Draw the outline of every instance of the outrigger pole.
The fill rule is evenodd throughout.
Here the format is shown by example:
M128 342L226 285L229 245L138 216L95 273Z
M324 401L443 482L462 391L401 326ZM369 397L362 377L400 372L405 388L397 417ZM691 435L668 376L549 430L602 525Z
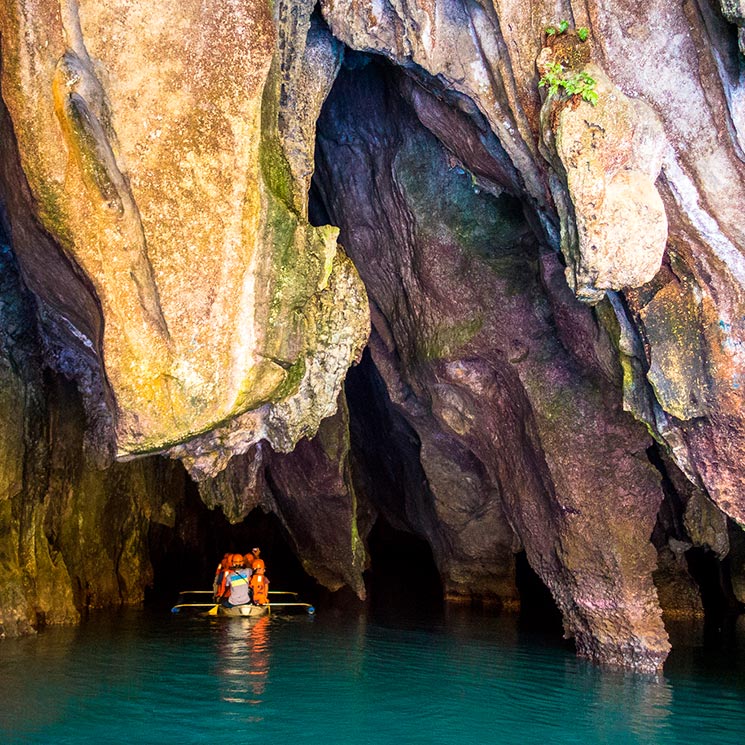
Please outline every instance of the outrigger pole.
M197 590L193 591L181 591L178 595L203 594L207 594L212 595L214 591L210 590ZM296 596L299 594L297 592L289 591L269 591L268 595L291 595Z
M171 613L179 613L181 608L209 608L208 615L216 615L219 604L211 603L179 603L171 608ZM305 607L309 615L312 615L316 612L314 606L310 604L301 602L286 602L284 603L269 603L268 606L270 613L273 608L292 607ZM275 594L280 594L297 595L297 593L289 592L278 592Z
M216 605L214 603L181 603L183 604L178 604L172 607L171 610L172 613L177 613L180 608L187 607L206 607L210 608Z

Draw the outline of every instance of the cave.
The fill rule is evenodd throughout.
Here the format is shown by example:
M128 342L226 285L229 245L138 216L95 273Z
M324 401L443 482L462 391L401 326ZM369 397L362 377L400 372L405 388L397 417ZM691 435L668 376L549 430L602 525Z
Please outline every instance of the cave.
M522 613L573 639L579 654L598 662L654 672L670 650L664 617L705 616L716 626L722 616L741 613L744 599L742 337L736 244L740 161L715 136L720 119L736 134L732 93L740 73L732 28L719 15L705 17L723 61L710 67L724 78L701 88L719 90L720 116L697 127L715 139L700 148L700 162L716 150L723 176L710 183L703 167L681 155L676 117L667 100L678 93L646 90L636 96L636 69L578 32L551 26L514 68L492 66L487 57L510 57L501 22L468 3L469 33L451 32L433 41L422 19L403 32L387 11L371 28L346 15L358 11L320 2L316 8L281 5L257 21L265 31L251 55L235 55L238 84L215 84L218 72L199 55L188 57L202 73L184 77L179 87L154 75L152 96L134 95L127 75L97 78L128 46L107 45L94 35L90 53L32 44L46 78L24 72L25 56L3 52L3 103L1 107L0 626L10 636L45 624L75 622L82 611L145 602L161 608L185 588L206 586L223 552L263 547L274 588L296 590L311 601L374 610L409 604L439 613L445 603ZM598 97L542 89L554 58L593 65ZM181 113L162 127L141 116L133 102L159 101L161 83L180 100L170 108ZM24 47L36 32L4 31L4 50ZM432 44L454 44L443 57L431 58ZM681 102L675 112L714 110Z
M431 549L425 541L409 533L393 529L383 518L378 518L369 535L368 543L370 563L366 586L372 611L375 615L396 616L403 614L424 616L430 622L432 617L440 617L443 607L443 593L439 574L433 560Z

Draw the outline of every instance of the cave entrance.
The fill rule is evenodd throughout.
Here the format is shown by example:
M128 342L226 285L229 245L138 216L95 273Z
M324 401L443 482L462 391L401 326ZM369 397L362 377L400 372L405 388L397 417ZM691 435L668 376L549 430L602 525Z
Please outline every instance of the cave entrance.
M689 572L698 586L704 610L704 635L707 642L715 640L724 629L731 629L737 616L745 610L742 603L738 601L733 592L728 560L720 561L712 551L699 547L694 547L685 552L685 557Z
M366 587L371 609L375 614L384 613L428 614L441 612L443 608L443 588L430 546L426 541L410 533L395 529L380 515L368 536L368 546L371 562L370 569L365 573Z
M515 573L516 583L520 599L520 606L519 623L521 630L547 633L553 636L562 634L562 616L548 588L529 564L525 551L522 551L515 555Z
M173 604L182 590L211 590L215 570L225 552L247 554L255 545L261 548L272 590L290 590L300 593L304 598L316 595L317 583L305 573L277 516L255 508L241 523L231 524L220 510L211 510L201 501L196 484L188 478L184 498L177 507L174 528L152 523L149 534L150 556L154 574L153 584L146 596L146 604L164 606Z

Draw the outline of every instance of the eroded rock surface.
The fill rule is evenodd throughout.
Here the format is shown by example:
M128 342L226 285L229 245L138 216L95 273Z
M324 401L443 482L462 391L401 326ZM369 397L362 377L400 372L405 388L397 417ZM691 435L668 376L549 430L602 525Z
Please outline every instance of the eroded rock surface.
M233 523L241 522L255 508L277 514L296 554L300 558L306 572L332 592L346 585L363 598L365 594L362 572L365 568L366 554L358 528L357 500L350 472L349 431L346 404L342 396L337 413L324 421L314 439L302 439L291 454L276 453L264 443L230 462L224 471L200 483L201 498L209 507L220 507Z
M641 101L631 99L612 83L604 71L590 61L587 42L565 32L554 45L543 49L537 60L538 73L546 77L558 64L563 72L553 74L559 77L586 75L593 81L592 92L598 99L584 100L579 94L569 98L562 88L548 96L541 110L542 140L545 145L544 154L561 178L551 182L555 203L559 206L562 234L562 251L571 263L567 270L567 281L580 299L590 302L601 301L606 291L638 286L650 281L660 268L667 239L667 220L662 200L654 184L660 173L665 142L662 126L651 108ZM571 209L563 192L567 191Z
M541 253L510 195L485 193L416 118L406 103L411 83L365 59L349 64L319 123L318 183L322 199L360 271L375 307L372 356L397 408L421 439L421 463L434 499L435 522L448 538L445 551L433 540L433 550L451 586L471 574L465 586L479 587L472 574L491 552L490 565L509 563L509 552L520 547L510 533L513 528L532 565L552 591L564 615L566 631L576 639L580 652L599 660L656 669L669 649L651 576L657 556L648 541L662 496L658 477L645 456L649 442L642 427L622 411L618 384L621 372L612 363L610 340L569 292L555 256ZM467 563L458 547L478 548L478 524L489 525L492 539ZM469 455L476 467L463 468L459 449ZM397 79L403 90L396 98Z
M177 464L154 457L101 470L86 451L84 440L86 420L76 387L58 377L43 376L31 297L19 285L17 267L6 245L0 255L0 468L0 636L16 636L47 624L76 622L86 609L140 603L154 575L149 557L148 532L151 523L174 524L174 507L183 492L184 472Z
M269 3L221 5L208 14L200 3L70 2L19 2L2 13L4 93L33 202L26 204L91 285L104 317L103 327L76 323L66 306L46 293L51 266L24 240L21 209L11 210L15 247L30 285L67 321L67 344L95 350L107 380L119 455L161 450L190 439L188 455L223 463L230 444L224 436L218 454L204 452L214 441L194 438L248 411L255 412L240 443L244 450L262 437L274 442L274 421L281 420L278 447L288 448L332 413L346 368L363 348L368 328L365 294L353 267L338 248L333 228L311 228L303 218L315 118L338 65L339 44L318 28L306 40L311 8L298 29L274 18ZM284 107L297 113L290 127L279 120ZM273 420L270 403L288 404Z

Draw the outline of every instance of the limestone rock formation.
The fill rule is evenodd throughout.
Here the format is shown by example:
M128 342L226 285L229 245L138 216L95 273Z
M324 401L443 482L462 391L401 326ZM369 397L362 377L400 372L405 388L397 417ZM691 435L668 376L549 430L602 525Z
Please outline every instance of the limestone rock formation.
M532 564L551 589L564 615L566 629L584 654L605 661L632 660L641 667L656 667L668 649L652 579L656 555L648 542L662 495L646 456L644 431L621 410L621 398L612 392L619 373L605 356L611 346L557 276L561 269L550 254L541 256L508 193L495 197L472 184L462 168L449 166L446 150L416 120L403 99L382 91L386 72L370 63L363 72L347 70L319 123L319 180L328 214L342 226L342 236L375 305L374 326L382 342L372 344L373 357L397 407L421 438L421 461L433 495L437 524L453 533L443 567L459 556L458 542L476 550L477 522L492 525L480 562L491 552L490 565L508 564L515 541L505 521L514 529ZM437 448L437 439L450 437L479 465L481 484L466 488L450 483L438 457L458 464L456 482L470 477L453 445ZM573 352L578 330L598 339L592 366L584 365ZM569 311L566 347L559 342L552 305ZM458 512L468 514L473 532L465 531ZM483 507L472 505L470 491L476 487ZM473 575L465 585L479 586ZM403 312L404 303L417 313Z
M361 597L365 595L362 573L365 567L366 555L358 526L357 501L350 470L348 414L343 396L336 414L323 422L316 436L311 440L303 438L291 454L276 453L263 442L245 455L233 459L221 473L200 483L200 491L203 501L210 507L221 507L232 522L238 523L256 508L276 514L280 519L296 555L300 557L306 572L332 591L348 585Z
M612 72L613 84L638 101L642 98L659 120L665 133L662 174L656 186L662 197L669 227L668 255L676 257L676 272L686 273L701 311L701 321L691 330L714 363L706 367L715 380L712 407L722 415L701 420L693 427L673 421L676 412L658 411L654 427L665 439L680 468L702 482L722 509L743 524L742 482L738 472L742 457L743 367L742 346L745 342L740 288L745 278L742 254L745 238L739 216L745 195L742 154L745 133L744 74L727 41L732 29L708 7L695 19L687 7L664 1L640 11L637 3L624 2L608 6L594 2L573 8L574 24L588 26L596 64ZM539 110L535 62L545 41L545 28L556 22L554 6L540 0L531 3L527 14L524 3L499 2L466 6L446 0L408 2L399 13L366 0L352 4L327 1L321 5L333 33L355 49L378 52L405 68L426 73L441 81L453 105L460 105L464 95L489 125L520 175L524 197L534 208L546 231L546 240L558 247L557 222L549 197L552 175L538 152ZM643 326L633 299L630 307L639 326ZM654 348L645 347L645 355L654 355ZM665 370L665 377L674 376L675 370Z
M239 527L256 509L274 513L287 544L310 574L332 591L345 585L364 596L370 536L378 519L427 543L447 597L494 599L511 608L519 603L514 553L522 551L553 595L580 653L599 661L653 671L662 664L669 647L660 612L709 612L696 562L716 569L730 608L745 601L745 258L745 76L742 2L570 2L562 6L567 29L548 0L444 0L212 3L129 0L6 0L0 8L3 104L0 108L0 216L22 279L3 281L0 369L0 613L5 629L73 619L85 606L140 599L151 572L146 535L169 523L178 534L189 489L177 465L156 459L110 464L157 450L182 460L199 484L202 501ZM556 63L592 78L596 105L567 89L544 92L538 82ZM45 604L50 576L63 588L53 605ZM94 577L90 562L103 562L107 570ZM114 542L93 534L116 531Z
M221 460L232 445L223 436L219 453L205 454L213 439L193 440L248 411L254 412L237 448L244 450L262 437L274 441L274 420L282 420L277 444L287 449L333 411L345 370L360 352L368 334L365 295L353 267L337 246L333 228L311 228L304 218L314 120L335 73L339 45L317 30L305 45L311 10L297 33L282 27L285 49L278 49L278 29L268 3L233 5L205 14L200 3L70 1L8 4L0 17L3 42L2 85L31 198L24 208L35 213L100 305L104 323L95 324L95 306L81 324L72 312L78 287L54 297L47 292L53 263L38 255L22 228L22 208L11 209L15 246L28 282L64 321L67 346L95 352L108 388L99 392L113 415L119 456L158 451L191 439L188 454ZM305 105L283 141L281 124L299 100ZM274 417L272 403L285 403L282 413Z
M561 89L549 95L541 110L542 141L545 145L544 154L561 178L550 182L559 212L562 232L562 252L571 263L567 270L567 281L580 299L590 302L600 301L607 291L639 286L651 280L659 270L667 239L667 219L662 201L654 183L660 174L664 141L662 126L652 110L641 101L632 100L610 81L604 71L581 55L589 45L573 34L561 34L556 45L544 48L538 58L537 65L540 75L545 76L558 64L562 71L557 76L589 76L597 102L585 101L578 94L569 98Z
M27 633L46 624L75 622L88 609L141 602L154 573L149 559L148 530L152 522L174 523L174 507L183 492L184 472L177 464L152 458L100 469L84 448L86 420L76 387L59 378L47 379L42 374L38 340L33 319L33 301L19 284L17 267L5 244L0 255L0 380L2 384L0 403L0 637Z

